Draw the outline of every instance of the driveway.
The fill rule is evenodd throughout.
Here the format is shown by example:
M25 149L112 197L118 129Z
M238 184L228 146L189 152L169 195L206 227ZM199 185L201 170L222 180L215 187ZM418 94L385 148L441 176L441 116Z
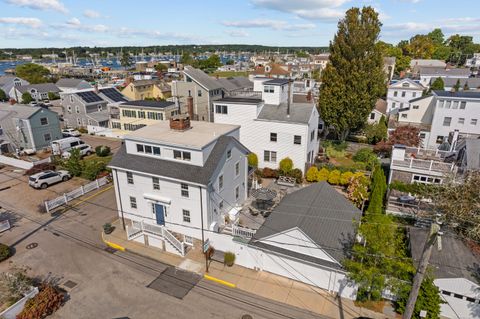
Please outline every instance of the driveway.
M112 152L113 153L114 153L119 149L121 145L121 141L120 139L105 137L93 135L86 134L82 134L80 138L87 144L88 144L94 148L100 145L104 145L109 146Z

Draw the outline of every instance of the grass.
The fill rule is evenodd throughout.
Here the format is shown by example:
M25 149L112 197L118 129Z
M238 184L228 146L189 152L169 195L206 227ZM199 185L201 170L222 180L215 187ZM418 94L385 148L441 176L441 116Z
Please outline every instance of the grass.
M107 166L111 160L113 156L114 155L109 155L105 157L100 157L95 154L95 153L89 156L85 156L83 159L84 162L93 161L97 160L98 161L105 163Z
M210 75L215 77L217 76L222 78L235 77L248 77L248 75L249 73L245 71L238 71L240 72L232 71L218 71L214 72Z

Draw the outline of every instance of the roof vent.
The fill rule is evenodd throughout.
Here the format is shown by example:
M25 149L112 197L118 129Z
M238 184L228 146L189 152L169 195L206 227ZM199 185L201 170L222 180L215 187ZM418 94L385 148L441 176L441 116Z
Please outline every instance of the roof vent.
M181 115L177 115L170 118L170 129L177 131L185 131L191 128L190 121L190 117L186 114L179 114Z

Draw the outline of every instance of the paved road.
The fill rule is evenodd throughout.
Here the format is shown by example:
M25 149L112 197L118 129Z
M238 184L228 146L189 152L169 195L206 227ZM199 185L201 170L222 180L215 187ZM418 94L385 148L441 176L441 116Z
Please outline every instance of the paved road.
M0 242L15 244L16 254L6 262L0 263L0 271L4 271L13 264L31 267L32 274L55 280L62 286L69 280L72 288L67 288L71 299L51 318L116 318L120 317L139 318L240 318L245 314L249 314L254 318L323 318L318 315L248 294L236 289L232 289L201 280L182 300L146 287L166 269L167 265L126 252L117 252L113 253L106 251L100 236L101 226L115 218L115 202L110 190L98 195L95 199L80 203L71 210L52 218L25 211L20 211L3 203L4 208L12 209L17 219L12 230L0 234ZM28 250L25 246L31 243L37 243L38 247Z

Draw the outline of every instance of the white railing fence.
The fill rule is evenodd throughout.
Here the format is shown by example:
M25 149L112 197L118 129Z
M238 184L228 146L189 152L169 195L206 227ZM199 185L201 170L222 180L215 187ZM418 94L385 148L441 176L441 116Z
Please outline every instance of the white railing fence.
M149 224L142 221L140 222L136 221L132 221L132 225L127 227L127 238L130 240L136 238L140 234L147 234L157 236L168 241L171 245L175 247L179 253L183 256L185 255L185 247L184 243L179 240L169 231L163 226Z
M51 210L66 204L70 201L83 195L91 191L99 188L109 182L107 177L103 177L80 187L54 199L50 200L44 202L47 213L50 213Z
M257 230L241 227L242 226L232 225L232 235L234 236L238 236L246 238L251 238L255 235L256 231Z

